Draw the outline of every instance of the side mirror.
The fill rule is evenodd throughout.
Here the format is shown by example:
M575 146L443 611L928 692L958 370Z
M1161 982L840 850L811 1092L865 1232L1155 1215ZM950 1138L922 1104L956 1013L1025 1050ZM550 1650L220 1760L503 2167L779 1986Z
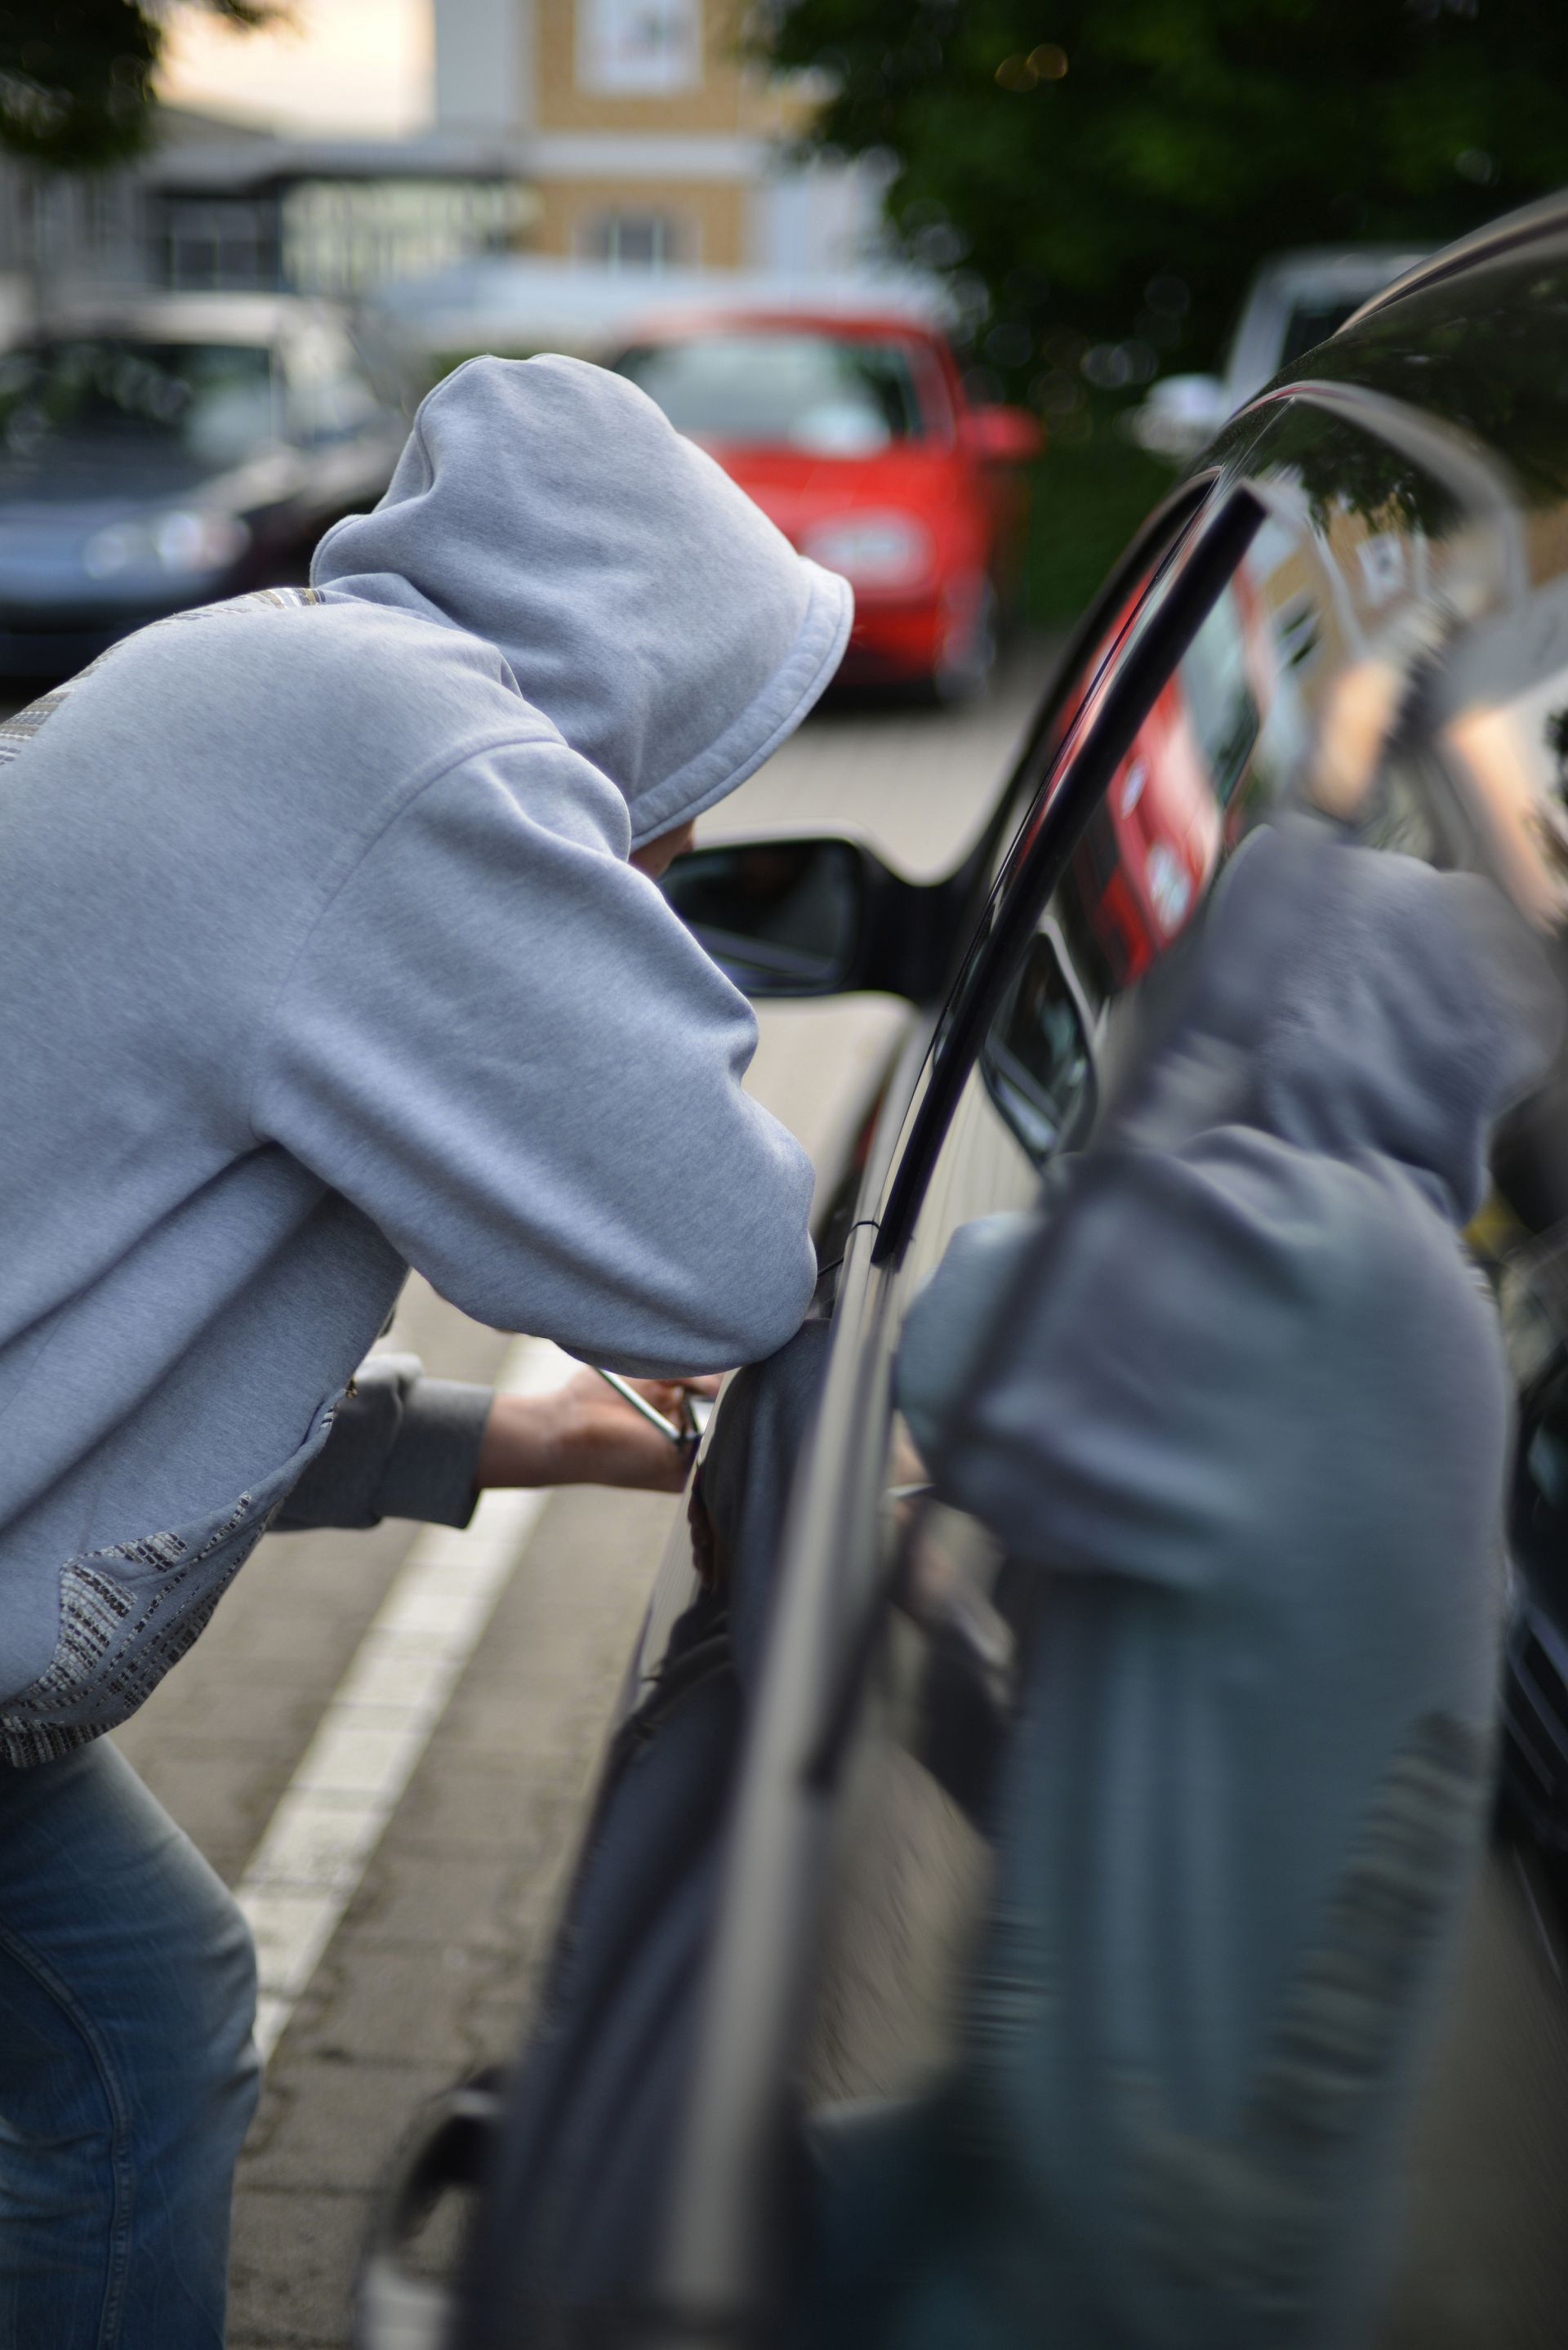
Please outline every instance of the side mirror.
M659 885L674 911L737 987L754 999L821 997L858 990L888 992L925 1003L940 991L958 931L947 885L922 886L904 880L858 841L830 837L747 841L699 848L673 860Z
M1039 422L1029 411L1013 406L989 405L973 408L964 420L963 438L971 452L983 463L1019 464L1032 461L1043 452L1044 436Z
M1132 439L1152 453L1185 460L1196 455L1217 433L1231 413L1234 403L1226 384L1218 377L1186 373L1158 380L1127 421Z

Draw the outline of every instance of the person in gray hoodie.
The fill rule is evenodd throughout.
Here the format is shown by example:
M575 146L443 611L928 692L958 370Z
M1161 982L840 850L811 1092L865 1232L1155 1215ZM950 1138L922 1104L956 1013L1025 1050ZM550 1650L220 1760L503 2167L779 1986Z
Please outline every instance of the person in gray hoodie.
M546 359L469 362L426 399L382 504L326 535L307 589L265 590L148 628L0 727L0 2344L7 2350L215 2350L222 2339L230 2175L254 2095L252 1957L239 1913L100 1733L125 1719L187 1648L267 1526L411 1512L462 1521L480 1476L638 1474L634 1440L598 1423L567 1459L523 1407L422 1386L407 1364L369 1377L333 1437L334 1414L412 1265L467 1314L637 1375L699 1374L769 1354L798 1326L814 1283L806 1157L741 1085L756 1040L751 1011L671 914L648 876L799 723L836 669L851 620L846 583L807 562L639 390L597 368Z

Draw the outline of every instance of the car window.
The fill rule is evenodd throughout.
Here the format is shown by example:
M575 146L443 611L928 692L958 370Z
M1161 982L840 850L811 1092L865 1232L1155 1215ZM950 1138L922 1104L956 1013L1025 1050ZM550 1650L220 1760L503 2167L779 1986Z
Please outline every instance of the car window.
M1298 553L1280 534L1227 587L1156 701L1089 820L1036 936L1028 945L981 1047L976 1067L940 1153L909 1256L913 1282L936 1263L959 1222L1032 1201L1039 1175L1060 1149L1081 1140L1098 1096L1097 1069L1102 1053L1116 1053L1126 1021L1112 1014L1193 920L1229 855L1252 823L1278 804L1288 773L1286 753L1300 733L1290 706L1297 675L1279 659L1267 591L1271 567ZM1287 622L1299 638L1299 617L1291 610Z
M1568 1057L1563 1054L1538 1100L1509 1122L1494 1156L1495 1189L1469 1238L1497 1294L1517 1396L1517 1445L1508 1517L1511 1609L1503 1712L1502 1781L1506 1808L1551 1848L1568 1845ZM1560 971L1568 940L1568 579L1551 576L1468 636L1443 664L1435 686L1435 744L1477 854L1555 947Z
M1324 669L1319 608L1327 586L1293 534L1266 525L1155 702L1085 828L1059 895L1057 915L1075 972L1099 1004L1142 976L1189 924L1229 854L1253 822L1278 804L1301 757L1308 734L1310 704Z
M1041 1167L1085 1127L1094 1108L1095 1077L1090 1014L1054 921L1045 923L1034 940L981 1050L981 1071L989 1097L1033 1161Z
M162 342L128 336L97 335L43 339L17 346L0 358L0 435L8 454L22 458L64 441L171 445L216 466L236 462L273 429L274 395L271 348L265 344Z
M912 347L896 340L842 337L815 332L732 332L634 347L622 353L616 367L651 396L680 431L742 445L775 446L826 457L866 457L899 442L920 439L924 432Z
M1360 520L1325 504L1322 528L1291 482L1158 693L1082 834L1034 935L1025 941L936 1152L913 1227L890 1278L890 1309L880 1343L894 1347L906 1315L962 1225L1040 1203L1042 1178L1080 1147L1139 1066L1180 967L1179 950L1226 864L1256 826L1278 816L1307 770L1336 685L1366 650L1368 634L1341 570L1364 536ZM837 2002L829 2050L824 2022L808 2076L826 2095L896 2094L941 2044L943 1998L965 1950L965 1912L985 1874L983 1837L962 1817L962 1772L950 1773L953 1752L971 1754L990 1671L1027 1637L1026 1611L984 1526L929 1500L924 1462L907 1419L896 1409L889 1420L879 1534L888 1577L909 1592L918 1628L888 1634L889 1709L864 1770L876 1830L857 1823L855 1850L913 1845L952 1892L947 1908L933 1901L922 1966L908 1970L923 1989L867 2008L850 2030L831 1953L824 2008ZM874 1893L862 1883L836 1924L838 1939L861 1950L892 1924L867 1920ZM1366 837L1394 829L1381 788L1365 793L1357 812ZM943 1757L941 1711L961 1685L963 1729ZM1114 673L1137 639L1137 621L1111 659ZM1090 726L1106 705L1104 679L1090 697ZM957 1362L958 1393L984 1366Z
M290 437L306 444L347 437L364 429L381 413L381 401L359 366L348 338L327 326L308 327L295 336L286 348L287 415Z

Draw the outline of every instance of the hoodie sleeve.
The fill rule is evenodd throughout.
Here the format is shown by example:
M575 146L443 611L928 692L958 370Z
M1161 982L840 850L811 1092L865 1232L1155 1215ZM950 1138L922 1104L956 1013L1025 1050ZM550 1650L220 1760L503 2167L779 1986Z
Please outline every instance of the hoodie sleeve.
M316 915L275 1004L252 1100L252 1124L361 1208L444 1296L483 1323L550 1337L576 1355L642 1374L722 1368L774 1352L800 1323L815 1277L808 1229L813 1170L799 1144L742 1088L757 1037L753 1012L670 911L654 885L624 862L625 813L618 793L557 739L483 751L429 781L363 851Z
M367 1528L389 1515L460 1527L468 1525L477 1502L479 1457L495 1393L488 1387L425 1378L417 1357L378 1353L365 1360L338 1405L325 1445L313 1458L271 1525L275 1533L301 1532L327 1527Z

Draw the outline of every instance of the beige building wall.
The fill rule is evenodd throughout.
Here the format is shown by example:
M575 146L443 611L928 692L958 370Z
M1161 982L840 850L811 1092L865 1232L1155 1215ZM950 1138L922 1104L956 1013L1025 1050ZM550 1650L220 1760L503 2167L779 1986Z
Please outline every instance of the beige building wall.
M742 184L664 178L594 180L587 177L539 182L539 213L525 241L530 251L564 255L605 253L607 223L655 217L669 221L673 231L672 248L660 256L670 265L740 269L748 261L748 189Z
M535 224L524 241L535 253L633 265L803 269L847 265L867 203L852 172L842 166L781 173L779 142L802 125L813 101L799 82L773 78L742 54L742 30L747 0L435 0L437 107L440 128L482 127L514 139L524 172L540 199Z
M801 102L761 73L741 52L742 11L736 0L664 0L676 30L694 36L678 85L660 90L607 88L594 68L606 26L613 30L617 0L533 0L524 75L533 90L537 181L543 201L533 249L556 255L617 259L656 257L666 264L738 269L753 258L753 202L766 169L768 144L800 120ZM607 141L626 142L611 172L601 150Z
M700 68L691 87L653 94L585 87L579 74L585 34L582 0L535 0L536 127L542 130L591 130L767 133L784 127L785 105L776 86L772 87L740 55L740 12L732 0L692 0L700 28Z

